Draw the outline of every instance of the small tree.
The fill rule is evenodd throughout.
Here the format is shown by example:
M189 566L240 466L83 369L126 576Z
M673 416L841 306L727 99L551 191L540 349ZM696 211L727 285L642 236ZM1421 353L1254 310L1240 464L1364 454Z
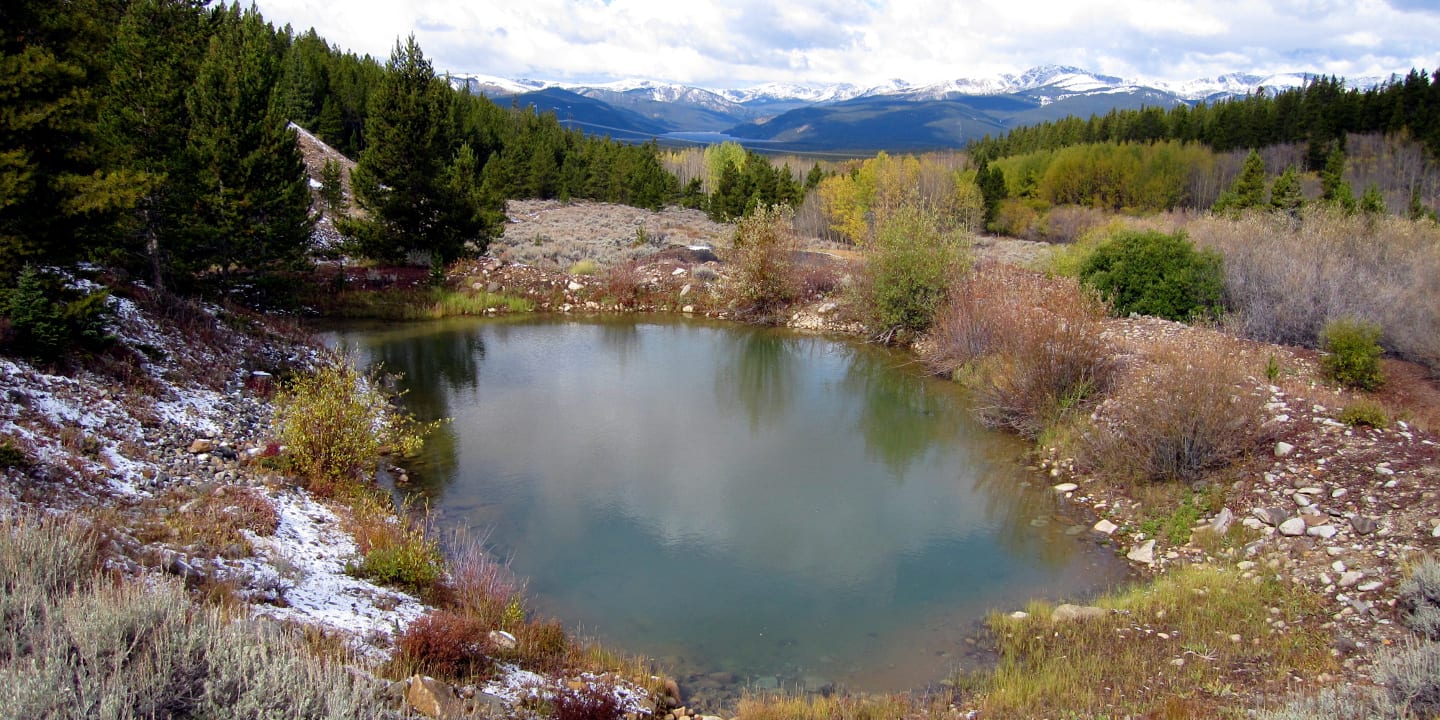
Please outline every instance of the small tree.
M1330 151L1320 175L1322 189L1321 200L1347 213L1355 212L1357 203L1351 185L1343 178L1346 159L1345 152L1337 146Z
M1291 165L1276 179L1271 189L1269 205L1272 209L1294 215L1298 213L1304 203L1304 197L1298 174L1295 167Z
M1263 159L1256 150L1251 150L1247 156L1240 174L1230 189L1217 200L1213 209L1217 212L1237 212L1264 206L1266 169Z
M340 163L334 158L327 158L321 169L321 185L319 194L327 212L332 218L341 215L344 211L343 169Z
M782 206L766 206L737 221L734 240L734 254L731 261L735 269L732 287L732 295L740 314L769 319L777 311L795 300L801 291L795 272L795 253L800 243L794 232L792 211Z
M1382 215L1388 212L1384 198L1376 184L1372 182L1366 187L1359 204L1360 210L1367 215Z

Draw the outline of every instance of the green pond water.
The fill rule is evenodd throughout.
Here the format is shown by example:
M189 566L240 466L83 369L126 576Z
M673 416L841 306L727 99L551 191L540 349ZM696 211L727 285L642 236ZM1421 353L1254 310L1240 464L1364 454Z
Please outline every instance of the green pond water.
M1082 526L1062 516L1046 480L1023 467L1024 443L976 425L956 384L925 377L910 356L856 343L729 324L648 318L597 320L462 320L386 326L346 326L329 337L367 361L402 374L408 407L422 418L453 418L430 439L407 491L428 502L442 527L473 529L525 579L537 610L618 649L654 658L694 687L820 688L831 683L862 690L903 690L940 680L978 654L970 642L987 610L1016 610L1030 597L1076 598L1115 583L1124 571L1110 551L1095 546Z

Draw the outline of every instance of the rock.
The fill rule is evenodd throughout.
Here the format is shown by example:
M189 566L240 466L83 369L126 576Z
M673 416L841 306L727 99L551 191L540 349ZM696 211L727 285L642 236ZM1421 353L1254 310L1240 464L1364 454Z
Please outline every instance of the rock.
M1154 565L1154 553L1155 539L1150 539L1132 548L1127 554L1127 559L1139 563L1150 565Z
M677 268L670 274L673 276L684 276L687 272L685 268Z
M517 638L512 634L508 632L500 630L493 630L488 635L488 639L491 645L497 649L504 650L512 650L516 648L518 644Z
M1277 526L1290 517L1290 513L1285 509L1278 507L1266 507L1252 509L1252 514L1258 519L1270 526Z
M1302 518L1296 517L1291 517L1278 525L1278 530L1282 535L1291 536L1298 536L1306 533L1306 523Z
M463 705L455 695L451 686L429 677L417 675L410 678L405 696L406 702L417 712L426 716L439 719L458 718L464 713Z
M1237 563L1236 568L1242 571L1246 571L1254 569L1257 565L1254 561L1246 560Z
M584 285L574 281L570 281L567 286L567 289L572 292L578 291L583 289Z
M1378 589L1383 586L1383 582L1378 580L1369 582L1359 585L1357 589L1360 591L1367 592Z
M1356 571L1346 571L1341 574L1338 583L1341 588L1355 586L1363 577L1363 573Z
M1223 507L1221 511L1216 516L1210 520L1208 527L1211 531L1218 535L1223 535L1228 531L1235 518L1234 513L1227 507Z
M192 454L200 454L212 452L215 448L215 444L213 440L202 438L198 438L193 440L189 447L188 452Z
M1312 501L1308 495L1297 492L1291 496L1296 505L1300 507L1307 507L1311 505Z
M1028 612L1022 611L1015 611L1009 614L1010 619L1020 620L1028 618L1030 616Z
M1075 483L1066 482L1068 483L1063 483L1053 486L1053 490L1059 493L1068 493L1077 490L1079 486Z
M682 307L682 312L687 314L691 314L695 312L695 307L692 305L686 305Z
M1277 457L1286 457L1292 454L1295 450L1295 446L1289 443L1281 441L1282 442L1277 442L1274 448L1274 455Z
M1338 531L1333 525L1325 524L1306 528L1306 535L1320 538L1328 540L1336 535Z
M1106 519L1100 519L1092 528L1095 532L1106 535L1111 535L1118 530L1118 526L1112 522Z
M679 297L683 298L687 296L692 290L692 286L688 283L683 286L679 292Z
M1102 617L1108 614L1106 610L1092 606L1082 606L1070 604L1063 604L1056 607L1053 611L1051 617L1051 622L1065 622L1077 620L1085 620Z

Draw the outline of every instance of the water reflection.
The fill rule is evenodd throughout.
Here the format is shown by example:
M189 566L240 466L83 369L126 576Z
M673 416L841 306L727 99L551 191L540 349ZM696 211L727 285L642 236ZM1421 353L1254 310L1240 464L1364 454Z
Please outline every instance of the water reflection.
M1104 578L1056 527L1032 527L1031 520L1054 512L1048 490L1020 491L1019 443L970 424L955 386L897 368L899 356L880 350L763 330L684 323L471 323L434 325L431 339L386 332L347 334L368 356L404 373L419 411L453 416L442 439L427 446L435 476L421 487L448 524L489 532L498 552L510 555L544 609L635 652L702 655L713 667L751 675L818 667L822 658L856 667L915 651L910 632L962 607L972 619L988 608L1018 604L1032 594L1059 594Z
M714 391L719 402L732 408L737 402L747 415L752 433L759 433L766 425L780 421L791 403L796 386L797 363L795 338L778 335L758 328L747 328L739 331L740 338L728 344L723 361L714 379Z

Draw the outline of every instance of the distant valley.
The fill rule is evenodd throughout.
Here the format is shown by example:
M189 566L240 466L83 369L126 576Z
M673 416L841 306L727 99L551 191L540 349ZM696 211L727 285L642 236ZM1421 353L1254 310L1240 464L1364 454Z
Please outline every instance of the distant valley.
M555 114L566 125L631 143L656 139L666 145L685 145L733 139L761 151L866 154L877 150L912 151L959 148L976 139L1018 127L1072 115L1086 117L1116 109L1167 108L1184 103L1208 102L1260 91L1271 92L1302 86L1316 76L1305 72L1267 76L1239 73L1181 83L1145 82L1104 75L1071 66L1046 65L1019 74L918 85L897 79L873 88L844 84L820 86L774 83L747 89L712 89L642 80L589 85L506 79L474 74L449 75L452 85L496 100ZM1367 88L1385 82L1387 78L1362 78L1348 84Z

